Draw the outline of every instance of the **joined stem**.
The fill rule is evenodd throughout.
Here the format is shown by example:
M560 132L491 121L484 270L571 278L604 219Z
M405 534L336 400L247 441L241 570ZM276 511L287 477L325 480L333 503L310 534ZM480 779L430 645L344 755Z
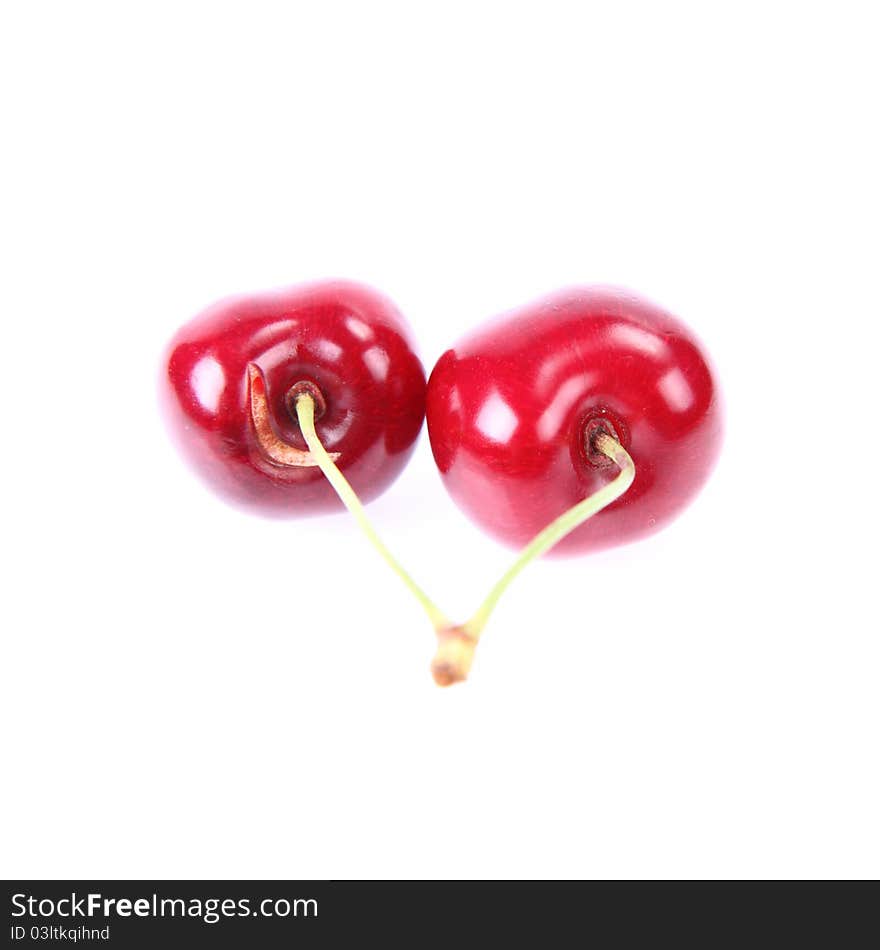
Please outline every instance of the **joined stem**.
M351 485L325 449L315 429L315 401L307 391L297 395L295 407L298 423L314 463L318 466L369 541L422 606L436 631L448 627L450 621L400 564L383 542L367 517L364 507Z
M295 408L298 423L309 450L309 463L318 466L369 541L422 606L437 633L438 645L431 667L436 684L448 686L466 679L473 661L475 648L490 616L501 597L519 573L532 561L541 556L572 531L625 494L636 477L632 458L619 442L607 432L600 431L590 439L591 447L615 463L620 470L614 479L555 519L532 539L493 587L483 602L466 623L454 625L412 578L387 548L370 522L356 493L334 461L323 445L315 430L315 398L306 389L296 395Z

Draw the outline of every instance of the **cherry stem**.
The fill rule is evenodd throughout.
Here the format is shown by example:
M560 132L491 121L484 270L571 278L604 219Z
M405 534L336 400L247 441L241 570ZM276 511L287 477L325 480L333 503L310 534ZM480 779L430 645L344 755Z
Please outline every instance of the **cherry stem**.
M325 449L315 429L315 400L306 391L298 395L296 401L296 413L300 429L313 459L370 542L423 607L436 630L447 628L450 624L449 620L412 578L387 548L372 525L356 492Z
M458 626L438 630L438 647L432 666L435 681L440 685L448 685L465 679L471 666L476 645L491 614L501 597L519 573L531 562L545 553L563 538L590 518L625 494L635 479L635 468L632 458L619 442L608 433L599 431L591 440L592 447L615 463L620 471L614 479L558 517L533 538L491 590L486 598L469 620Z

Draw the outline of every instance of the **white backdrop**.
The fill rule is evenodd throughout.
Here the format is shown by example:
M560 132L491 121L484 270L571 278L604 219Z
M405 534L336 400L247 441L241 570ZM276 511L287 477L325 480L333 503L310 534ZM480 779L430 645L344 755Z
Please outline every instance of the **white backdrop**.
M0 25L4 148L2 162L3 479L2 720L4 768L0 873L18 877L407 877L876 876L880 873L876 555L878 231L877 55L871 3L698 3L83 3L6 4ZM226 508L189 473L168 444L154 401L160 350L176 327L218 296L332 275L364 280L391 295L415 327L426 367L476 322L570 282L625 284L678 313L705 339L720 369L729 414L724 454L710 486L680 520L652 540L601 555L533 565L496 611L467 685L439 691L427 673L434 639L421 613L344 516L272 524ZM414 462L370 511L388 542L448 610L465 617L511 557L463 518L444 492L424 432ZM613 627L589 606L599 601L627 616ZM299 547L308 546L319 569L297 568Z

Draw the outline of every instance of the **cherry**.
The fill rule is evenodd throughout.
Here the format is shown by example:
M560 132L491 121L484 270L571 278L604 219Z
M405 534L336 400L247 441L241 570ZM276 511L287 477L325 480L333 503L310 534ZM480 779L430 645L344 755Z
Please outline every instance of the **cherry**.
M707 479L720 451L722 414L718 390L708 358L693 334L675 317L629 292L605 286L567 289L501 317L464 339L440 358L428 383L427 418L432 451L447 489L464 512L502 542L526 547L470 619L461 625L438 628L438 648L432 668L436 681L445 686L467 677L475 647L492 610L514 577L532 560L549 551L576 554L638 539L662 528L689 503Z
M309 396L322 445L363 501L375 498L396 479L411 455L424 418L425 373L414 351L408 326L391 302L370 288L346 281L327 281L223 300L194 318L175 335L167 351L161 388L169 426L188 463L225 499L267 516L298 516L343 508L337 492L311 454L296 414L300 396Z
M627 291L602 286L567 289L495 320L445 352L430 375L427 400L427 417L432 450L447 489L464 512L499 540L519 547L567 509L603 487L616 473L616 465L596 448L596 434L605 432L631 453L637 475L626 495L558 542L553 552L577 554L641 538L663 527L687 505L707 479L720 449L722 422L718 390L708 358L693 334L672 315Z
M264 515L294 516L347 507L366 537L423 607L435 629L446 629L450 622L388 550L366 516L361 499L373 499L392 483L410 457L424 418L425 376L402 316L388 300L369 288L351 282L331 281L220 301L183 327L171 341L166 355L161 390L170 429L187 460L222 497Z

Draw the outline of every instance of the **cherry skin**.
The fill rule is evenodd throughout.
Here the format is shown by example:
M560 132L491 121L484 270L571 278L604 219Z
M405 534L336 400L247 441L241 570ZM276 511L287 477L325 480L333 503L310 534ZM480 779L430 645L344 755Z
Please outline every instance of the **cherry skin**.
M598 432L610 433L632 455L636 479L624 495L559 541L552 553L578 554L641 538L663 527L691 501L708 477L717 458L722 436L722 411L717 384L707 356L691 331L672 315L627 291L610 287L592 286L567 289L500 317L472 333L441 357L428 380L427 418L432 451L446 487L461 509L496 539L520 547L569 508L601 488L617 474L617 467L594 446Z
M226 500L267 516L297 516L343 509L341 501L319 468L310 462L305 441L297 422L296 395L304 390L314 397L316 428L323 444L364 502L375 498L395 480L410 457L424 418L425 372L414 350L408 325L392 303L372 289L349 281L325 281L220 301L190 321L173 338L166 352L160 389L169 428L187 462Z

